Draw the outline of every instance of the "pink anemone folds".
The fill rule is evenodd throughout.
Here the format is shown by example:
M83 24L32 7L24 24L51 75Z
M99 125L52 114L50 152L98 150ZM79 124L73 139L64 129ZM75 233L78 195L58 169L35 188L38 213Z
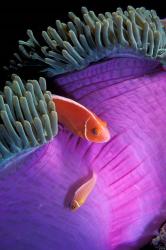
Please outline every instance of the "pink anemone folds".
M60 87L69 96L91 110L108 123L112 131L112 138L108 143L97 144L86 141L74 135L63 127L59 128L58 134L54 139L27 155L23 154L19 157L15 157L6 164L12 165L12 172L0 179L0 221L0 244L3 249L56 249L65 250L69 249L114 250L122 250L139 249L150 241L166 218L166 114L166 87L165 83L166 73L162 68L159 60L141 55L128 54L119 56L91 65L81 70L52 78L56 90L56 86ZM69 208L70 198L76 188L91 175L91 169L97 173L97 180L95 188L82 207L73 214Z

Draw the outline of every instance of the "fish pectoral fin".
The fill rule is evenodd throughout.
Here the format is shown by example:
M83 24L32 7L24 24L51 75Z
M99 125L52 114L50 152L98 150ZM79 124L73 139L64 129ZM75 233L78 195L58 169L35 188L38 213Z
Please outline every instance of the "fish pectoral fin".
M83 137L82 132L81 130L80 130L76 132L78 136Z
M80 207L82 205L84 204L82 203L86 202L82 199L80 199L79 202Z
M107 127L108 123L107 125L107 122L103 121L102 123L104 127Z

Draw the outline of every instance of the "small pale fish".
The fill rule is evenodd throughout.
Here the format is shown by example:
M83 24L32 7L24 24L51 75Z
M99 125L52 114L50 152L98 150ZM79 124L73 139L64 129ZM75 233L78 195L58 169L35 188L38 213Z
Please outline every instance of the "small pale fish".
M70 205L71 210L75 211L76 210L82 206L85 202L90 194L94 188L97 180L97 176L95 172L93 172L92 177L78 188L75 193Z
M56 106L56 110L58 114L58 119L60 123L61 123L71 131L78 136L92 142L101 143L106 142L110 140L110 133L106 122L103 121L96 115L84 106L76 102L71 99L67 98L61 96L53 95L53 100Z

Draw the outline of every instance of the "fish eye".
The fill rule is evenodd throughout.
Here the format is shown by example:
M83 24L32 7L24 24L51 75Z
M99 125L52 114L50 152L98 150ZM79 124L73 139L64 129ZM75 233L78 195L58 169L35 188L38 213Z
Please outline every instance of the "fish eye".
M76 204L72 204L71 207L72 211L73 210L77 208L77 205Z
M93 128L92 131L93 135L98 135L98 129L97 128Z

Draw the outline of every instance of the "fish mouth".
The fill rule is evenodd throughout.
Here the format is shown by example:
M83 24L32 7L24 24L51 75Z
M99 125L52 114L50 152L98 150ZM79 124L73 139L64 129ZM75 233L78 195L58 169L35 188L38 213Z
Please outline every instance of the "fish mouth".
M108 129L104 130L107 132L105 132L106 134L101 142L106 142L110 141L111 137L110 133Z
M93 140L92 141L96 143L103 143L108 142L111 138L110 132L109 129L104 127L101 135L99 139L99 137L97 138L93 138Z

